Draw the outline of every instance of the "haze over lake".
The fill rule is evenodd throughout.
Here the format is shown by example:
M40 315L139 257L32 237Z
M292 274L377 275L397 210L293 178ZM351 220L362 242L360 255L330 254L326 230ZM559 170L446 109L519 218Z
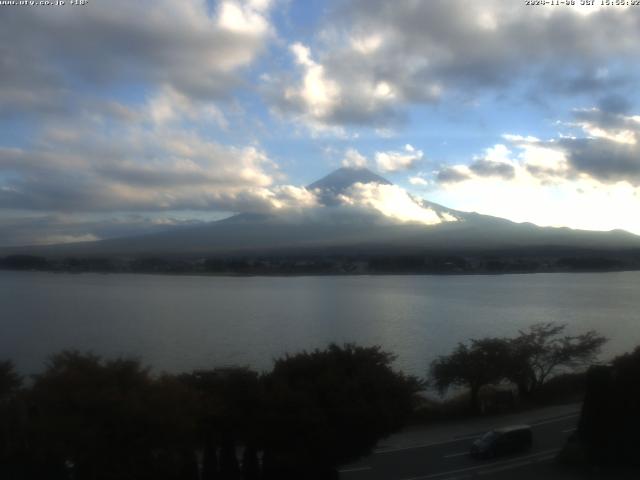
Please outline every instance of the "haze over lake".
M485 276L204 277L193 276L61 274L2 271L0 275L0 357L13 359L22 373L37 373L48 355L66 348L89 350L104 356L136 356L159 370L176 371L227 365L246 365L260 369L270 368L273 359L286 353L323 346L330 342L356 342L363 345L378 344L398 355L397 366L408 373L423 375L434 356L450 352L456 343L473 337L511 335L535 322L552 321L569 323L568 334L594 329L610 338L601 358L630 350L640 343L640 272Z

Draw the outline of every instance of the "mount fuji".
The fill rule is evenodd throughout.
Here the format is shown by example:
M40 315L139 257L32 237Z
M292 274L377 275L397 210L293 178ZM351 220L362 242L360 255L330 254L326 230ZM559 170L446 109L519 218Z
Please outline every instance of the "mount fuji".
M90 257L137 258L148 257L185 258L278 256L307 257L350 255L482 255L508 252L512 255L549 256L579 251L602 252L639 252L640 237L621 230L602 232L536 226L530 223L517 223L504 219L480 214L457 211L412 196L379 175L364 168L340 168L305 188L315 196L316 203L313 207L300 210L285 209L261 213L241 213L222 220L153 234L79 243L5 249L2 254L28 253L54 258L69 256Z

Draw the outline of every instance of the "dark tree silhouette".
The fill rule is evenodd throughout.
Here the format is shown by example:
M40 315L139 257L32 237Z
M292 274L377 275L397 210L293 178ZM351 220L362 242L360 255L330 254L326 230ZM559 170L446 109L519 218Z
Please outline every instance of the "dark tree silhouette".
M588 365L596 358L602 346L608 340L593 330L574 336L563 335L567 325L549 322L535 324L523 331L516 337L510 341L511 353L506 372L506 377L517 385L521 397L529 397L550 378L561 369L571 369Z
M89 479L136 478L145 479L194 478L187 473L195 471L194 449L190 437L194 421L190 417L190 395L181 383L165 376L156 382L136 360L123 360L103 361L97 356L66 351L52 357L45 372L37 376L30 393L32 438L34 465L46 457L44 471L66 469L77 480Z
M181 375L181 381L199 395L197 409L199 440L204 450L204 478L208 480L217 478L232 480L240 478L240 469L235 446L244 445L248 452L256 452L258 443L262 398L262 388L257 373L247 368L233 367L196 371L192 373Z
M0 361L0 401L14 394L20 387L22 383L22 377L16 373L14 364L10 361Z
M242 465L242 476L243 480L260 480L260 468L257 453L257 449L254 445L250 445L245 447L243 454Z
M367 348L350 345L338 346L334 344L325 349L306 352L276 360L273 371L264 378L267 397L266 421L263 440L265 447L264 460L265 478L337 478L336 466L356 459L370 452L378 440L401 428L414 407L415 395L423 385L416 379L392 370L394 356L376 347Z
M10 361L1 361L0 366L0 478L17 478L24 451L24 420L23 415L24 411L21 407L18 398L19 390L22 384L22 378L15 370L14 364Z
M433 383L442 394L452 385L464 386L470 388L470 406L473 411L479 411L479 391L482 386L509 379L517 386L520 396L524 398L532 396L548 380L558 373L587 365L595 359L606 339L592 330L576 336L562 335L567 325L550 322L534 324L514 338L494 338L472 339L468 345L460 343L451 354L439 357L431 363L430 375Z
M37 256L16 254L18 255L11 255L0 259L0 268L4 268L14 270L45 270L51 267L50 263L45 258Z
M586 462L604 467L633 467L628 478L636 478L640 461L638 454L638 433L640 426L640 347L636 347L635 351L616 357L609 365L595 365L590 367L586 376L586 391L577 430L568 440L560 459L566 463L579 465ZM602 478L616 477L615 472L600 469Z
M470 391L470 407L473 412L479 411L479 393L482 386L497 382L505 377L506 368L508 364L510 351L508 341L502 338L486 338L471 340L469 345L459 343L455 350L449 355L441 356L432 362L430 370L430 376L434 384L442 394L452 385L468 387Z

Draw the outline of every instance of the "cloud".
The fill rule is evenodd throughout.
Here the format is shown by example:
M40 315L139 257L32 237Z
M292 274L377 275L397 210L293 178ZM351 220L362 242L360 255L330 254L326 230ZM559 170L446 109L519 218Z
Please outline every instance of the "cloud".
M616 94L609 94L601 98L598 103L598 109L602 111L611 113L622 114L627 113L632 107L631 102L626 98L620 95Z
M497 162L485 159L481 159L472 163L469 167L471 171L480 176L489 176L498 177L506 179L513 178L515 174L515 170L513 166L504 162Z
M125 85L165 87L185 97L210 100L224 97L238 85L238 74L241 69L250 65L264 49L273 32L269 19L269 2L221 0L212 11L208 11L207 2L200 0L185 0L178 3L168 0L149 1L111 0L107 2L95 2L86 8L4 8L0 20L0 110L4 115L55 112L70 112L78 103L77 96L88 90L105 91Z
M575 178L570 180L556 178L554 182L541 183L540 179L528 174L526 170L518 170L513 180L506 181L502 179L487 177L475 177L463 182L437 185L431 192L431 200L457 210L472 211L508 219L518 222L530 222L543 226L565 227L592 230L601 230L624 229L640 235L640 219L632 213L640 210L640 197L638 189L627 183L603 184L588 177Z
M423 152L420 150L416 150L411 144L406 144L402 151L396 151L376 152L375 158L378 169L383 172L392 172L410 169L414 167L417 163L421 161L423 157Z
M258 212L269 213L309 209L317 205L315 194L302 187L282 184L283 177L267 154L257 146L237 146L220 144L200 135L190 122L188 113L181 112L169 123L155 117L146 104L131 114L132 120L125 124L113 121L105 108L101 114L81 118L61 131L51 126L30 145L19 148L0 147L0 245L41 244L107 238L157 232L189 224L194 217L205 220L220 218L221 212ZM201 127L216 121L203 113L192 120Z
M483 155L473 157L469 165L460 164L451 166L445 166L435 173L437 180L442 183L457 183L485 177L495 177L506 181L514 179L518 176L529 176L542 183L559 183L584 177L603 184L626 182L635 187L640 187L640 116L608 112L595 108L573 110L574 120L566 125L581 129L581 136L565 136L544 140L529 136L504 135L504 139L517 150L517 155L501 143L486 149Z
M6 177L0 184L0 208L22 209L46 211L112 211L206 209L237 210L236 202L245 207L269 202L265 192L273 179L265 169L270 167L270 162L264 153L253 147L229 147L210 142L185 133L168 132L158 135L146 131L121 135L117 146L109 145L110 139L95 135L79 141L61 143L53 142L45 148L0 150L0 169Z
M420 176L413 176L409 178L409 183L412 185L419 187L425 187L429 185L429 181L424 178Z
M638 116L607 112L597 108L574 110L574 121L569 124L582 130L579 136L562 136L545 140L529 136L503 135L509 146L499 144L485 150L484 154L473 157L469 165L460 164L447 166L434 173L437 183L433 192L435 199L453 208L477 211L518 221L530 221L540 225L569 226L576 228L603 230L622 228L640 234L640 220L629 212L640 211L640 145L637 141L640 124Z
M635 69L625 68L622 72L615 65L627 65L638 60L637 44L640 39L640 13L635 9L577 6L573 8L527 8L520 4L494 0L479 2L440 0L417 2L413 0L355 0L340 5L327 19L315 37L312 47L295 43L297 75L280 75L271 92L270 99L279 111L316 126L372 125L379 127L402 122L410 105L433 104L448 99L466 102L477 99L487 92L500 95L512 86L529 98L557 93L562 95L597 94L605 90L611 96L621 89L631 88L637 78Z
M134 235L149 234L199 224L199 220L180 218L176 216L144 216L137 214L131 214L122 216L66 215L61 214L45 215L39 214L31 215L24 212L15 212L8 216L0 217L0 247L42 244L49 244L79 242Z
M354 148L350 148L346 150L344 157L342 161L342 166L350 168L365 168L367 165L367 158L361 154Z
M602 182L608 183L622 181L628 182L636 186L640 186L640 146L623 142L614 141L610 139L594 138L566 138L558 141L558 147L564 151L568 162L573 171L587 175Z
M578 109L574 111L575 122L571 124L580 128L591 137L599 138L613 141L617 143L636 144L640 131L640 116L626 116L621 113L615 113L597 108L591 108L589 109Z
M433 225L448 221L456 221L453 217L442 218L435 210L423 206L408 194L405 190L398 186L373 183L356 183L343 194L339 198L343 205L373 210L378 212L387 218L399 222L419 223L427 225Z
M374 79L351 79L353 84L333 75L336 66L322 63L314 58L311 48L298 42L289 46L298 70L297 78L293 79L288 75L276 75L265 77L265 97L278 113L285 115L292 115L312 130L317 132L328 131L343 135L342 125L364 124L384 127L390 122L377 120L390 118L399 123L405 116L396 109L397 95L392 84L386 81L378 81ZM346 69L350 58L334 59ZM358 65L351 65L352 73L357 74ZM366 48L362 46L356 47L361 51Z
M193 211L268 211L313 204L312 194L294 187L274 186L282 177L273 161L257 146L237 146L220 144L199 133L201 128L219 123L219 118L204 105L172 103L176 99L169 94L168 115L157 115L156 98L138 108L127 107L117 108L113 105L87 113L65 125L62 129L51 123L25 147L0 147L0 209L60 213L82 212ZM121 122L122 110L127 112L128 122Z
M595 108L573 110L574 121L568 124L582 130L583 136L565 136L545 142L538 142L538 146L555 152L555 156L559 157L554 168L541 169L542 175L569 178L585 176L602 183L610 184L620 182L626 182L636 187L640 187L640 115L627 115ZM523 149L531 149L531 145L524 144ZM535 174L535 169L529 169Z
M327 115L338 102L340 93L336 83L326 78L324 67L313 60L309 48L299 43L292 44L290 49L296 60L296 62L303 70L301 85L297 88L289 88L284 93L284 99L292 105L298 104L301 110L308 110L309 115L313 118L321 118Z
M276 210L285 210L289 211L294 210L300 210L318 207L320 205L317 197L315 193L306 189L305 187L300 187L288 185L273 187L273 205Z
M214 121L221 129L228 129L228 121L225 117L224 113L212 102L208 102L191 98L181 93L170 87L165 86L161 88L151 96L147 104L147 113L154 124L163 125L179 122L185 119L192 121L197 120Z
M474 157L474 161L469 166L469 170L476 175L486 177L496 177L506 179L512 179L515 175L515 169L511 161L510 156L512 152L504 144L498 144L493 147L486 149L484 155Z
M468 167L461 165L456 165L458 166L445 167L437 171L436 178L437 181L444 184L449 183L456 183L471 179L472 178L468 171Z

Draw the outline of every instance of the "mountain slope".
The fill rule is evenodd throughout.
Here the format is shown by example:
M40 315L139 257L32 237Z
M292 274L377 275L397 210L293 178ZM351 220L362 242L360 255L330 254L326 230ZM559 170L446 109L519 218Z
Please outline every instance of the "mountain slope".
M2 254L21 252L50 256L176 256L241 255L276 253L280 255L318 254L346 252L368 254L400 254L434 252L517 250L564 249L586 249L610 251L640 247L640 237L622 231L600 232L573 230L566 228L545 228L526 223L520 224L496 217L456 211L427 201L412 199L423 207L435 211L439 217L455 219L434 225L395 222L375 213L361 209L350 209L342 205L338 197L349 193L355 184L391 186L389 181L366 169L354 169L342 168L311 184L307 188L315 192L322 206L301 214L287 211L269 214L240 214L216 222L149 235L81 243L5 250Z
M319 202L326 206L334 206L339 204L337 197L342 194L346 193L347 189L356 183L366 184L371 183L383 185L392 185L389 181L365 168L349 168L343 167L312 183L305 188L312 190L318 191Z

